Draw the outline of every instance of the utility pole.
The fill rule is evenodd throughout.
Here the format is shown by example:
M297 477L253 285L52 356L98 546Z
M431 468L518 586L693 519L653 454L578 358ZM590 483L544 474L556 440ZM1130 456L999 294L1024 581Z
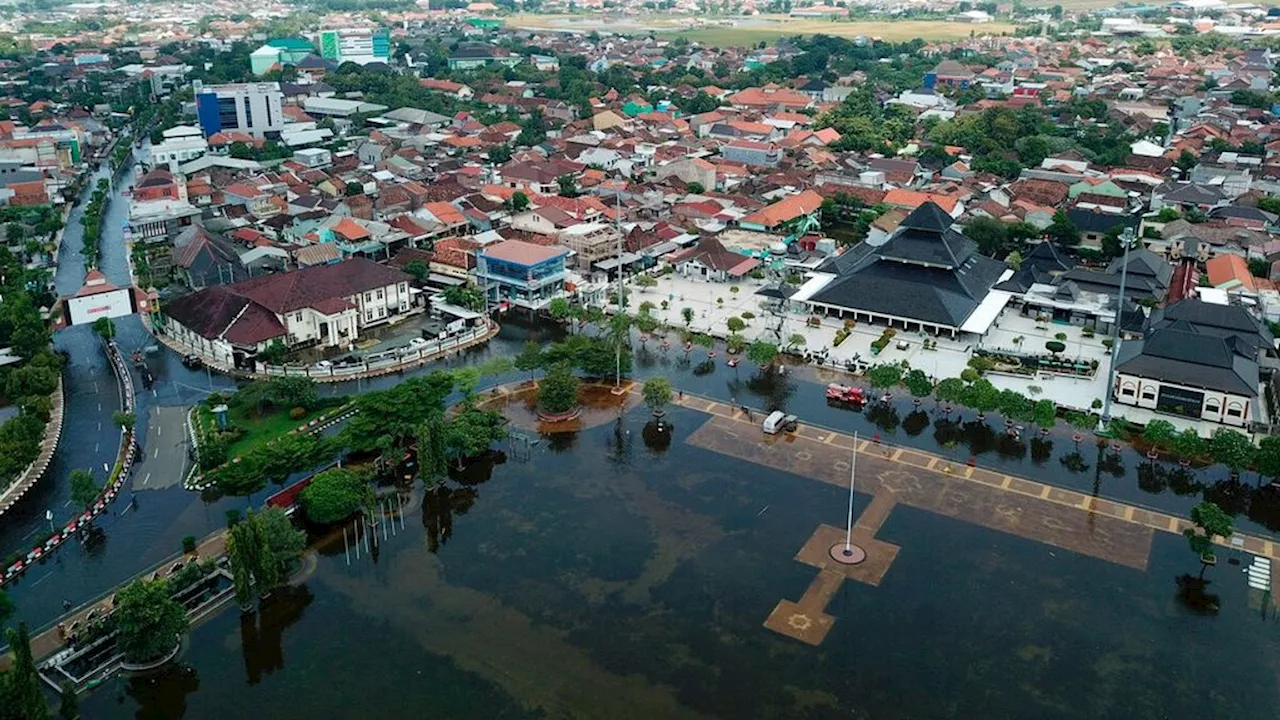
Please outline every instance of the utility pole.
M1112 343L1110 360L1108 368L1107 383L1103 401L1103 408L1100 420L1100 429L1105 428L1110 419L1110 412L1115 379L1116 362L1120 351L1122 314L1125 306L1125 289L1127 277L1127 267L1129 260L1129 252L1135 239L1135 234L1132 228L1126 228L1119 237L1123 247L1121 280L1117 297L1116 314L1112 330Z
M618 316L625 315L625 307L624 290L622 280L622 264L623 242L621 223L620 190L615 193L615 229L617 233L617 263L615 267L617 283ZM620 388L621 344L621 337L616 344L616 363L615 388Z

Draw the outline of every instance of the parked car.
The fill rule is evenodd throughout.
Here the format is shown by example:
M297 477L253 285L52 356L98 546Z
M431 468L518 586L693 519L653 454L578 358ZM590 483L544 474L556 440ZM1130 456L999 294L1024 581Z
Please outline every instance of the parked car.
M415 337L410 340L408 344L408 349L420 349L429 346L431 343L423 337Z
M780 432L790 432L796 430L798 423L797 415L787 414L781 411L774 411L763 421L762 428L763 432L767 434L776 434Z
M191 354L183 356L182 363L186 368L194 370L203 367L203 362L197 355Z

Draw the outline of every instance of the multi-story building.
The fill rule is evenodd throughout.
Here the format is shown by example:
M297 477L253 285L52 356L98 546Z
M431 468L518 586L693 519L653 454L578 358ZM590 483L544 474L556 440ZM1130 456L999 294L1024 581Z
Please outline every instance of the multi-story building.
M258 82L195 87L197 114L201 130L206 138L223 131L237 131L247 133L257 138L279 134L287 121L282 109L283 95L277 82Z
M480 249L476 254L475 274L477 281L487 294L490 304L505 302L524 308L540 309L549 304L551 300L564 295L565 263L568 252L564 247L542 245L515 240L507 240Z
M224 286L207 287L167 303L165 331L180 342L220 364L251 368L256 354L278 340L288 346L349 347L365 329L385 323L414 309L408 274L360 257L333 264L316 265L292 272L263 275Z
M251 69L255 76L260 76L274 69L280 69L287 65L297 66L304 59L314 53L314 47L306 40L299 38L275 38L269 40L262 46L250 54Z
M374 62L390 63L390 40L389 31L382 29L340 29L321 31L319 38L321 56L339 63L348 62L364 65Z
M560 231L559 239L563 245L574 251L576 258L576 266L583 271L590 271L594 263L607 257L616 256L619 239L619 232L611 225L599 222L590 222L577 224Z
M144 165L151 168L167 167L172 169L177 165L200 157L208 152L208 143L199 128L191 126L178 126L163 131L164 141L150 147L143 160Z

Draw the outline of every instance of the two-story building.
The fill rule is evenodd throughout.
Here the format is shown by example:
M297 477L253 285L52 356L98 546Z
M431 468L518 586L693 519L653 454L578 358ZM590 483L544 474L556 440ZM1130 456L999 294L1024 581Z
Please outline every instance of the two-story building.
M1261 387L1264 363L1274 367L1275 341L1267 326L1241 307L1189 299L1153 310L1147 320L1142 339L1123 341L1117 352L1115 386L1112 391L1116 402L1166 413L1244 428L1260 417Z
M415 310L409 274L362 258L353 258L338 263L317 265L290 272L260 276L224 286L210 286L169 302L164 308L166 333L215 363L250 368L257 353L278 340L290 347L314 346L344 348L353 345L363 331Z
M479 249L476 254L475 275L478 283L485 289L491 304L505 302L528 309L542 309L553 299L564 295L565 261L569 254L565 247L541 245L517 240L507 240Z

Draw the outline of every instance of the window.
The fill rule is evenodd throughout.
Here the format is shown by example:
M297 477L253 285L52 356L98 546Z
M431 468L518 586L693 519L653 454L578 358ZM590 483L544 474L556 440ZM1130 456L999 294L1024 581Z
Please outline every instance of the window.
M1213 413L1215 414L1219 412L1219 406L1217 400L1206 400L1204 407L1204 411L1208 413Z
M376 292L376 297L379 301L380 300L384 299L384 290L380 289L379 288Z
M372 300L372 293L368 292L364 293L364 298L365 302L371 302Z
M1156 396L1154 391L1149 388L1144 388L1141 395L1142 399L1147 400L1153 400Z
M1241 417L1242 411L1238 408L1228 408L1226 415L1232 417Z
M366 321L372 321L373 318L373 314L372 310L366 310L365 315Z
M298 311L295 315L295 321L301 322L303 319L303 313Z

